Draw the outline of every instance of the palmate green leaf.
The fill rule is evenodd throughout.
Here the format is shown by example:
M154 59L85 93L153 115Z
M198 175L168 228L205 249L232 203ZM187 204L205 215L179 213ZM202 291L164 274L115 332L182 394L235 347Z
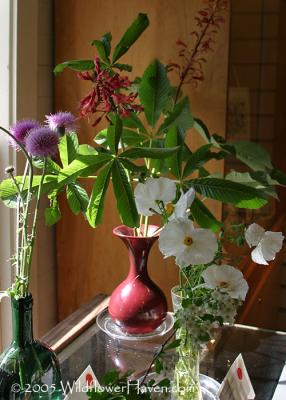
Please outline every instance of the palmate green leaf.
M49 158L48 157L47 162L46 169L47 173L54 174L58 174L58 173L61 169L61 168L56 162ZM42 158L33 158L32 162L35 167L42 170L44 166L44 162Z
M118 115L116 113L115 123L114 128L113 126L111 130L111 126L108 128L107 133L107 143L112 153L117 155L118 151L118 145L122 135L122 130L123 126L122 121Z
M102 221L103 212L104 208L104 203L108 186L110 181L111 172L113 161L111 161L101 170L96 179L86 213L87 219L90 225L94 228Z
M195 198L191 206L191 212L194 219L198 224L201 228L209 229L215 232L219 231L222 228L223 224L215 218L215 217L210 211L204 204L202 201L197 198Z
M194 121L190 108L189 100L188 97L184 97L180 102L176 104L173 111L167 116L165 120L162 124L159 129L159 133L160 132L164 131L173 125L180 127L184 130L186 130L194 126Z
M67 184L71 182L75 181L78 176L84 177L94 173L99 169L105 164L111 160L112 156L107 153L98 153L96 150L89 146L82 147L80 146L81 153L78 153L75 159L66 167L62 169L58 176L58 182L62 184Z
M270 171L270 175L272 179L273 179L279 184L283 186L286 186L286 174L282 171L275 169L274 169Z
M195 129L201 136L206 142L210 142L211 138L211 136L206 125L200 120L201 119L196 118L194 120L194 127Z
M113 68L116 68L120 70L120 71L124 71L131 72L133 68L131 65L127 64L115 63L114 65L113 63Z
M147 133L147 131L142 122L139 118L135 113L136 112L130 112L129 116L128 117L123 119L123 123L124 127L137 129L141 132L143 133Z
M140 13L126 31L115 48L112 59L112 63L114 63L126 53L132 45L138 39L148 26L149 24L149 20L146 14L144 14Z
M89 201L89 197L87 193L83 187L82 187L77 183L70 183L67 187L67 199L69 206L74 214L76 215L87 210L87 208Z
M180 150L176 152L168 158L166 160L166 164L174 176L179 179L181 175L181 171L180 154L181 149L179 148ZM178 144L180 144L180 141L178 133L177 128L176 126L172 126L168 131L165 138L165 147L168 148L172 148L177 147Z
M219 160L223 159L229 155L229 153L224 151L214 152L213 153L210 149L213 147L212 144L208 144L202 146L196 150L196 151L191 154L186 164L184 170L183 175L184 179L186 177L195 171L199 169L207 162L213 159Z
M166 148L157 148L141 147L131 148L123 152L118 156L121 157L133 159L144 158L159 159L163 159L167 158L171 156L179 150L180 146L176 146L178 147Z
M126 173L123 167L119 161L115 160L112 166L112 181L114 192L116 198L117 204L117 208L119 212L122 222L126 225L130 227L137 227L139 223L139 217L136 206L132 189L127 177Z
M93 40L91 44L96 47L99 55L102 60L108 64L110 63L109 57L111 50L111 44L112 36L110 32L103 35L103 37L98 40Z
M0 184L0 199L5 202L14 201L17 196L18 192L15 184L12 179L5 179ZM49 193L60 186L58 183L56 175L46 175L44 179L43 185L42 189L43 193ZM34 175L33 180L32 190L33 194L35 194L39 186L41 179L41 175ZM28 192L29 181L27 177L23 190L24 197ZM15 178L20 186L22 181L22 176L16 176Z
M123 166L127 169L133 172L136 172L146 174L148 173L148 170L146 166L144 165L137 165L133 163L129 160L128 159L120 158L120 161Z
M274 182L272 180L267 174L262 171L250 172L242 172L232 171L224 177L228 180L246 185L254 188L259 189L269 196L271 196L278 199L276 192L273 186Z
M270 157L267 151L263 147L256 143L248 141L238 141L236 142L229 142L226 144L233 147L235 151L236 158L241 161L252 169L257 171L258 170L262 171L268 170L272 170L273 168Z
M189 186L194 188L196 192L202 194L203 196L227 203L233 204L239 208L256 209L261 207L265 205L267 201L265 194L261 191L257 189L238 183L218 178L200 178L196 179L193 179L186 182Z
M67 68L77 71L84 71L93 70L95 66L93 60L71 60L58 64L54 69L54 73L57 74L58 74L62 72Z
M146 138L145 136L141 135L134 131L130 129L123 128L122 131L122 135L121 137L124 144L125 145L129 147L130 146L136 146L140 144L147 139ZM104 129L97 134L94 140L97 144L102 145L106 145L107 143L107 136L108 130L113 130L116 128L112 125L111 125L107 128L109 129ZM118 148L120 149L122 148L121 144L120 142Z
M144 108L144 112L149 123L153 127L155 126L167 101L170 88L170 83L164 66L159 60L155 60L148 66L143 75L142 80L140 84L139 90L139 94L140 100Z
M76 158L77 152L79 145L78 138L76 133L71 133L62 137L61 137L59 145L59 151L60 157L63 167L67 166Z
M54 200L53 205L45 210L45 222L47 226L51 226L57 223L61 218L61 212L57 201Z

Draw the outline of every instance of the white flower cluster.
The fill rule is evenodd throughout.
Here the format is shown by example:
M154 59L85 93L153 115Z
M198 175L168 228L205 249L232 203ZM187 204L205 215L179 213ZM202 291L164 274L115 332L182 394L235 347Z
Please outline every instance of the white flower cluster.
M232 298L226 293L219 290L214 290L212 293L212 297L214 300L216 304L216 311L214 311L214 315L217 317L221 317L222 318L224 323L234 324L235 322L235 318L237 314L237 309L242 305L243 301L240 299L236 299Z
M213 338L215 330L222 324L225 323L234 324L238 307L242 304L242 300L232 298L229 294L218 289L214 290L208 290L207 294L203 301L201 300L196 304L192 302L187 307L179 309L176 314L176 319L180 320L180 326L192 337L193 343L199 347L206 343Z

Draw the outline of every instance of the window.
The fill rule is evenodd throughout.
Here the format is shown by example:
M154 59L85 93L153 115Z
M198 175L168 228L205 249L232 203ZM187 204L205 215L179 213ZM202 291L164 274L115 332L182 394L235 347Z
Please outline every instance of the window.
M16 1L2 0L0 4L0 23L2 32L0 36L0 74L1 78L0 95L0 125L4 127L8 127L13 119L15 112L15 48L15 27ZM12 270L8 261L12 253L14 246L14 219L13 212L7 208L0 205L0 290L6 289L11 283L11 278ZM1 305L0 312L0 347L2 347L9 341L10 335L10 319L9 302L5 299ZM3 180L5 173L5 167L11 164L15 164L14 154L7 145L7 139L1 132L0 139L0 179Z

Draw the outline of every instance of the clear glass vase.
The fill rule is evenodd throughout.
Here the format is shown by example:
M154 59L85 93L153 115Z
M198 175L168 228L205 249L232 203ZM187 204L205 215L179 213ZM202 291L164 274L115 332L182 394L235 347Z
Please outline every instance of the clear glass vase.
M202 400L202 396L200 384L200 378L199 374L200 368L199 361L200 363L200 354L199 347L193 342L191 333L182 328L177 331L176 338L181 340L180 346L177 349L178 360L176 361L172 386L172 399L181 400ZM183 297L179 287L174 287L171 292L172 293L172 297L174 312L178 311L180 309Z
M41 399L46 400L50 399L54 400L58 400L62 399L61 377L60 368L56 356L51 349L39 341L33 339L33 334L32 311L33 300L31 295L17 300L12 299L13 341L0 357L0 399L11 400L36 400Z

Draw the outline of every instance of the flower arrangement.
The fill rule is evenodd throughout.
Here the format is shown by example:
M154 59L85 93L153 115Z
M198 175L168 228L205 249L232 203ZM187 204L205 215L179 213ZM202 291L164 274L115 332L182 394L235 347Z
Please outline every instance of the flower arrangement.
M8 295L15 299L24 298L29 294L29 288L31 267L37 227L39 216L40 201L43 194L47 194L52 199L53 193L58 187L57 182L50 173L57 164L51 158L57 154L59 148L61 149L60 153L63 161L66 153L66 144L71 138L67 139L67 135L71 135L76 126L76 117L70 113L66 112L60 112L56 114L47 116L47 120L45 125L41 125L38 121L30 120L21 120L12 125L9 131L2 127L0 129L7 135L10 145L17 151L22 151L26 158L26 164L23 176L15 176L15 168L12 166L7 167L5 171L10 178L1 182L1 198L8 207L16 208L17 212L17 247L16 252L12 259L15 270L15 280L10 288L5 292L1 292L1 298ZM55 217L50 215L53 213L53 208L46 210L46 219L48 223L51 217L55 223ZM41 169L41 174L35 174L35 169Z

